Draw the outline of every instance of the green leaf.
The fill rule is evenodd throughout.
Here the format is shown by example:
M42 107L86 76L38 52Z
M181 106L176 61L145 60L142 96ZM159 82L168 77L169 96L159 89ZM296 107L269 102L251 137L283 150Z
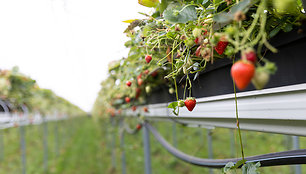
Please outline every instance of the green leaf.
M197 20L197 15L196 11L195 6L185 6L182 8L179 7L173 4L172 4L167 7L167 8L163 13L164 18L171 23L187 23L188 21L192 21Z
M218 23L227 23L233 20L234 18L234 14L239 11L241 11L245 13L246 13L250 6L252 5L251 0L242 0L244 1L240 1L240 3L236 5L233 6L227 14L227 12L223 12L218 14L213 17L213 20Z
M144 6L147 7L155 7L159 4L159 0L138 0L138 2L139 4Z
M203 0L202 4L203 6L203 7L207 8L211 3L209 0Z
M169 31L169 33L168 31L166 35L167 37L167 38L171 39L175 39L175 38L177 35L177 33L173 31Z
M168 108L176 109L177 106L178 108L178 102L176 101L177 102L173 102L168 105Z
M213 17L213 21L217 22L218 23L227 23L231 21L234 17L235 16L229 13L223 12L224 13L220 13L216 15Z
M172 112L177 116L178 116L178 112L176 112L176 109L178 109L178 102L176 101L177 102L173 102L168 105L168 108L172 108L174 110Z
M222 168L222 173L226 174L227 173L232 169L234 169L232 168L236 165L232 162L228 162L225 166L226 167Z
M169 1L170 0L161 0L161 2L159 8L160 13L162 14L167 7L168 7Z
M292 24L286 23L283 29L284 32L290 32L293 28Z
M241 11L245 13L248 8L252 5L251 0L242 0L244 1L240 1L237 5L234 5L230 10L232 14L234 14L239 11Z
M260 174L260 172L258 170L260 166L260 162L255 163L257 164L253 163L248 163L244 165L243 165L241 169L242 169L242 174Z
M275 36L281 29L280 25L279 27L278 25L276 28L272 30L269 34L269 38L271 38Z

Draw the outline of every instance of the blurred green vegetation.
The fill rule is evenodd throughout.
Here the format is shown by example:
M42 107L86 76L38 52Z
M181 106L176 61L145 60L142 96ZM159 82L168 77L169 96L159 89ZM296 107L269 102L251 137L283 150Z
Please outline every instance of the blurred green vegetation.
M111 125L109 119L94 120L86 117L81 117L57 122L48 122L48 171L44 171L43 164L43 125L33 125L25 127L26 131L26 140L27 174L117 174L121 173L121 154L123 149L120 147L119 124ZM184 174L209 173L209 169L188 164L170 155L151 135L150 137L152 169L153 174ZM242 131L245 154L248 156L281 151L286 150L291 148L292 141L291 136L247 131ZM186 127L176 124L177 148L188 154L204 158L208 158L207 144L207 130L203 128ZM4 147L3 149L4 155L0 162L0 174L21 174L20 136L20 132L19 128L8 128L10 129L0 130L3 137ZM144 173L144 160L142 136L142 130L134 135L125 134L126 174ZM239 147L235 138L235 130L220 128L212 129L213 149L214 158L221 158L240 157L240 152ZM173 143L172 122L154 122L153 124L160 132L168 142ZM262 174L278 173L283 174L288 174L293 173L293 166L278 166L276 167L265 167L260 169ZM306 137L300 137L300 144L301 148L306 148ZM137 122L133 119L127 120L132 128L136 126ZM113 148L115 155L115 165L113 168L111 154ZM58 124L58 141L56 141L55 129ZM56 142L59 142L59 155L56 154ZM233 139L234 145L234 152L231 148L231 139ZM302 172L306 173L306 165L302 165ZM215 174L221 173L220 169L213 169ZM114 140L114 146L111 141Z

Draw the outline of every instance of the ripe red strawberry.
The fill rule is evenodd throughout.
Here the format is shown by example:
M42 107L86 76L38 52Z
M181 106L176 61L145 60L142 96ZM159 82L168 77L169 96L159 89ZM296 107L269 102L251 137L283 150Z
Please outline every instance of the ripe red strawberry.
M228 42L226 41L219 41L215 47L216 52L220 55L222 55L228 44Z
M195 44L197 44L198 46L199 42L199 37L198 37L194 40Z
M125 99L126 103L130 103L130 98L129 97L125 97Z
M146 112L148 112L148 108L147 107L143 107L143 111Z
M136 111L137 107L136 106L132 106L132 111Z
M253 48L249 48L245 50L244 50L241 55L241 56L243 60L247 60L253 63L254 64L255 64L257 60L257 56L254 49Z
M127 81L126 84L129 88L130 87L132 83L130 82L132 81Z
M152 77L156 77L158 74L157 70L156 72L155 70L151 75Z
M191 111L193 110L196 104L196 102L195 98L191 97L190 97L188 98L184 101L184 103L185 105L188 110Z
M149 63L151 62L152 58L152 56L148 55L146 55L145 58L146 62Z
M142 125L141 124L137 124L136 127L137 130L139 131L142 127Z
M231 71L231 75L235 83L240 90L242 90L246 88L250 82L252 78L253 77L255 72L255 68L254 66L251 62L247 61L238 61L232 66Z
M140 94L141 93L141 89L140 88L136 88L136 94Z
M140 73L137 77L137 79L140 79L142 77L142 73Z
M143 83L143 80L140 78L136 80L138 81L137 82L140 87Z
M144 74L147 74L145 75L149 74L149 70L148 69L144 71Z

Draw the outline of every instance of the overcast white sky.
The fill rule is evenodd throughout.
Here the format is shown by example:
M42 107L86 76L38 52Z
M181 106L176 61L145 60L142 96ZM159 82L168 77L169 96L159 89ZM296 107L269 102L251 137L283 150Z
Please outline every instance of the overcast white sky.
M128 24L121 22L125 20L144 17L136 12L150 12L151 9L138 5L137 0L118 0L114 1L96 0L2 0L0 4L0 69L9 69L15 66L19 66L21 72L35 79L41 87L51 89L56 93L89 112L100 88L100 82L107 77L107 65L109 61L118 59L127 54L124 43L127 39L123 33Z

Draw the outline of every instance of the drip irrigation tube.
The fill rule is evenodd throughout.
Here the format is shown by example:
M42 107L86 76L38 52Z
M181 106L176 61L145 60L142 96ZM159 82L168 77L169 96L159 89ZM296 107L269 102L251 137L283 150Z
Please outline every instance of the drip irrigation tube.
M221 168L225 166L228 162L234 162L234 163L240 160L241 160L241 158L219 159L205 159L192 156L186 154L175 148L164 139L158 132L154 127L147 122L146 123L145 121L144 126L149 129L159 143L170 153L176 157L186 162L196 165L205 167L216 168ZM271 166L287 165L298 164L306 164L306 149L301 149L299 150L295 150L279 152L266 154L262 155L246 157L245 160L246 158L247 163L254 162L260 162L262 167Z

